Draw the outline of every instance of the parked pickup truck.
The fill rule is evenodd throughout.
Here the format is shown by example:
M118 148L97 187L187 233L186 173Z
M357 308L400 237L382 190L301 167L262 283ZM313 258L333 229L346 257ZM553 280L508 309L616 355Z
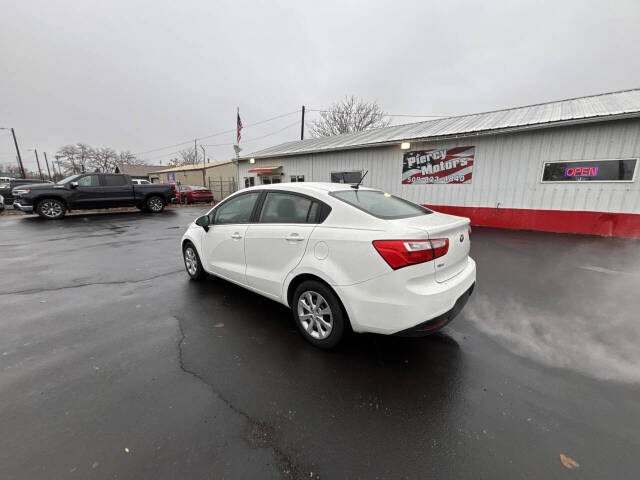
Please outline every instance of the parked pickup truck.
M24 212L35 213L46 219L58 219L63 217L67 211L82 209L98 209L131 206L135 206L141 210L157 213L163 211L165 205L172 201L174 194L173 189L168 185L157 184L141 185L133 184L129 175L119 174L88 173L73 175L53 184L38 184L22 185L13 189L14 202L13 207Z

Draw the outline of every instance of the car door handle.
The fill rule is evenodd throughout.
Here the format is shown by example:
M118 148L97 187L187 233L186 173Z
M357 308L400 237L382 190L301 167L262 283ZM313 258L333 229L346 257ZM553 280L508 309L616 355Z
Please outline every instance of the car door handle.
M297 242L305 240L303 239L305 238L296 233L293 233L284 238L287 241L297 241Z
M231 235L232 240L233 239L241 239L242 237L239 232L236 232Z

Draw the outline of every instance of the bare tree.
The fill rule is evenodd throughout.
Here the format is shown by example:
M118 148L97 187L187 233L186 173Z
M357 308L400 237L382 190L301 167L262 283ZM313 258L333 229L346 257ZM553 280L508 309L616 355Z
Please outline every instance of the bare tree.
M311 134L315 137L321 137L349 133L359 132L375 128L384 127L388 126L390 122L386 117L386 114L376 102L366 102L351 95L332 105L329 110L320 112L320 118L311 122L310 129Z
M63 170L67 174L72 174L79 173L83 170L80 169L76 160L79 154L79 151L76 145L65 145L57 150L56 157L59 161L59 163Z
M12 163L1 163L0 166L0 172L5 173L10 173L18 176L21 177L21 171L19 166Z
M189 149L178 152L179 156L171 158L168 163L169 167L175 167L189 165L194 165L196 161L196 157L194 148L189 148Z
M82 143L76 143L77 153L77 162L80 168L81 172L85 172L88 167L90 167L90 162L95 152L95 150L90 146L86 144Z
M113 172L118 164L120 158L117 152L113 148L107 147L100 147L92 150L88 165L94 170L102 172Z
M146 163L145 161L136 157L131 151L127 150L128 151L123 151L119 152L118 157L119 155L118 164L123 166L124 164L131 165L145 165Z
M61 168L62 172L66 175L90 171L113 172L117 166L121 166L125 164L132 165L143 165L148 164L143 160L137 158L131 151L117 151L110 147L92 147L86 144L79 143L61 147L56 154L56 160Z
M21 178L22 174L19 166L12 163L0 163L0 172L5 173L9 173L15 175L16 178ZM25 167L25 175L27 179L33 178L37 178L39 176L37 172L32 171Z

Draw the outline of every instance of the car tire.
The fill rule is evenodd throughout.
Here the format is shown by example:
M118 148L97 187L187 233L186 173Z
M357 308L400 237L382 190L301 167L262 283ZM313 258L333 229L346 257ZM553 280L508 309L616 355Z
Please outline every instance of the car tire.
M204 279L207 275L202 266L202 264L197 251L195 247L192 243L188 242L183 246L183 258L187 272L191 280L195 280L198 281Z
M320 348L327 349L335 347L344 337L347 320L340 302L336 294L326 284L313 280L309 280L300 284L296 289L293 296L292 309L296 326L307 341Z
M154 213L159 213L163 211L165 207L165 203L161 196L153 195L146 199L145 204L145 210Z
M66 208L65 204L61 201L57 199L53 198L47 198L39 201L35 209L39 216L46 219L50 220L54 220L63 218L66 212Z

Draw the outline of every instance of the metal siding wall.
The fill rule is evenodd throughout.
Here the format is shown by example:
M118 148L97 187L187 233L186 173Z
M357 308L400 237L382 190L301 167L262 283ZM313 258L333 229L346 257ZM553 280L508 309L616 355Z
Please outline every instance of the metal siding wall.
M396 146L347 150L259 160L252 166L245 161L240 164L240 185L249 167L283 165L284 181L289 181L289 175L305 175L305 180L329 182L331 171L370 170L363 184L384 190L421 204L455 206L513 208L610 212L625 213L640 213L640 171L633 183L616 183L544 184L540 182L543 162L557 160L583 160L640 157L640 119L628 120L531 131L523 133L464 138L439 142L412 143L411 150L472 145L476 147L472 184L464 185L401 185L402 151Z

